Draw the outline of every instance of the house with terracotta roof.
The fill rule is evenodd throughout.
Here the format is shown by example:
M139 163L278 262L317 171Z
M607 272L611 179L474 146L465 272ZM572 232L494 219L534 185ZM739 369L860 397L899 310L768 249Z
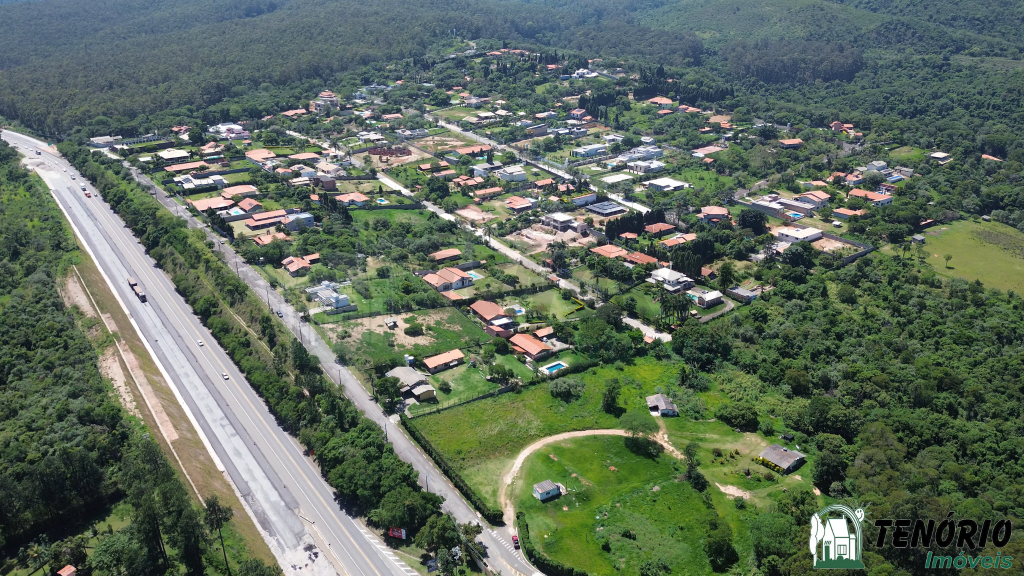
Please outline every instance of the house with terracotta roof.
M698 216L698 217L702 222L710 224L717 224L720 220L729 219L729 214L728 209L720 206L704 206Z
M354 192L352 193L336 195L335 200L345 206L363 206L369 199L368 197L358 192Z
M591 248L590 251L601 256L614 259L624 257L628 254L627 250L611 244Z
M196 161L192 162L177 164L164 167L165 172L173 173L184 172L196 170L201 168L205 168L209 166L205 161Z
M500 187L493 187L484 189L474 192L475 196L480 199L485 199L497 195L501 194L504 190Z
M284 221L290 212L284 209L254 214L244 222L247 228L251 230L258 230L267 228L271 228Z
M461 250L454 248L438 251L429 255L429 256L435 260L435 262L440 262L451 259L458 259L462 254Z
M505 200L506 206L514 213L519 214L530 210L537 206L537 199L524 198L519 196L511 196Z
M244 198L238 203L238 207L245 211L247 213L252 213L264 210L263 209L263 205L259 202L252 198Z
M666 223L657 223L645 226L644 231L648 234L654 237L660 237L676 229L675 227Z
M446 161L441 161L436 164L436 166L432 163L427 163L421 164L417 166L418 170L425 172L434 172L442 170L450 167L450 164Z
M257 236L252 239L257 246L265 246L275 241L291 241L291 239L286 232L275 233Z
M670 249L696 239L697 235L694 233L688 233L684 234L678 234L671 238L659 242L660 245L667 249Z
M631 232L626 232L618 234L620 235L617 236L622 239L630 239L634 240L638 238L638 234Z
M435 273L426 274L422 279L440 292L445 292L455 290L473 285L473 278L464 271L457 268L449 267L442 269Z
M802 147L803 143L802 139L779 139L780 146L784 149L796 149Z
M187 200L188 204L190 205L200 212L205 213L208 209L219 210L227 208L235 204L234 200L223 198L219 196L215 197L196 200Z
M237 185L224 188L220 195L224 198L239 198L252 197L258 195L258 189L252 185Z
M845 208L840 208L833 210L833 216L842 219L847 219L853 216L861 216L865 215L868 211L862 209L860 210L853 210Z
M250 150L245 153L245 156L252 161L257 163L261 163L276 157L275 153L266 149L257 149L253 150Z
M830 195L822 191L815 190L799 194L795 198L800 201L812 205L816 208L821 208L827 205L830 199Z
M840 132L844 130L844 126L842 122L836 121L834 121L829 125L831 130L836 132Z
M294 160L300 161L315 160L319 161L322 158L318 154L310 152L304 152L302 153L293 154L288 156L289 159Z
M461 155L478 155L489 151L493 148L488 145L477 145L475 146L465 147L456 149L455 152Z
M76 576L78 570L74 566L69 564L57 571L58 576Z
M493 321L508 317L508 315L500 305L486 300L478 300L469 307L485 324L491 324Z
M658 106L659 108L666 109L671 107L673 103L671 99L664 97L657 96L648 100L648 103Z
M311 265L319 261L319 254L315 253L302 257L289 257L283 260L282 264L285 269L293 278L311 269Z
M289 118L293 118L297 116L305 115L307 113L307 109L301 108L299 109L289 110L281 113L281 115Z
M855 188L849 192L849 197L854 197L861 198L869 202L874 206L883 206L892 204L893 198L892 196Z
M509 341L514 351L523 355L532 360L538 360L548 355L552 352L553 348L549 345L541 341L531 334L519 333L512 336Z
M580 120L586 116L587 114L586 110L581 108L570 110L569 115L571 119Z
M657 264L658 260L651 256L638 252L630 252L625 258L625 260L637 265L652 264Z
M435 374L444 370L457 366L463 362L465 355L458 348L447 352L426 358L422 361L430 374Z

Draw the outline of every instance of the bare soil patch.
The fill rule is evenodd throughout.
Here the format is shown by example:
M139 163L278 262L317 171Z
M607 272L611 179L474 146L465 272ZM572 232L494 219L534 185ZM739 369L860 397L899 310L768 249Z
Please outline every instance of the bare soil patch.
M134 416L141 418L141 414L137 407L129 389L124 373L119 362L114 348L109 348L99 358L98 363L98 367L102 375L112 381L115 390L124 408Z
M492 219L497 218L497 216L484 211L477 206L471 204L455 212L456 215L474 224L485 223Z
M459 138L448 135L436 135L416 140L416 145L433 152L454 150L454 149L467 146L467 142Z
M821 238L812 243L812 246L818 250L824 252L831 252L840 250L849 247L849 245L839 241L827 238Z
M61 294L67 306L77 306L84 315L91 318L95 318L97 314L76 276L70 274L65 278L65 282Z
M548 227L539 224L535 224L530 227L516 232L507 236L508 239L525 243L530 247L528 253L532 254L545 251L550 243L561 240L570 246L586 246L597 241L591 236L584 238L578 233L569 231L563 232L558 232Z
M429 345L434 343L434 338L426 333L422 336L409 336L404 333L404 329L414 320L426 326L433 325L439 321L456 330L457 326L448 325L446 321L450 312L446 309L440 309L424 315L383 316L364 318L340 324L326 324L322 326L332 336L337 337L339 331L344 328L348 330L353 341L359 341L364 332L387 333L394 334L395 344L410 348L416 345ZM393 330L387 327L385 322L391 318L397 321L398 327Z
M731 119L731 115L713 115L708 120L709 123L714 123L729 122Z
M726 495L728 499L732 499L739 497L749 500L752 496L750 492L731 485L723 485L716 482L716 486Z

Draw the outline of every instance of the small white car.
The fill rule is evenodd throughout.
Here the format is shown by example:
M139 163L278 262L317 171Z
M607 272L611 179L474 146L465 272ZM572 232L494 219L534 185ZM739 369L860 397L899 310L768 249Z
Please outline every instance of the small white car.
M197 344L201 347L205 345L204 344L202 340L200 339L201 340L197 340Z
M222 373L222 376L224 380L228 380L229 378L228 374L226 373Z

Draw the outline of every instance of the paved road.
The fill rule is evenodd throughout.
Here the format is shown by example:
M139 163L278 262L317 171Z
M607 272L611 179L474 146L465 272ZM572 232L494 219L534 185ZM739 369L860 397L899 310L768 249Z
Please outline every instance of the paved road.
M310 353L318 357L325 372L335 383L343 387L345 393L366 416L385 429L396 453L420 473L419 482L426 489L445 498L443 508L461 523L476 522L485 524L481 517L436 467L433 462L405 432L397 422L397 416L388 417L346 366L338 364L335 354L314 329L301 319L298 313L280 294L273 290L261 275L236 254L229 244L220 244L220 238L216 236L203 224L190 215L172 197L168 197L162 192L157 192L156 197L166 207L186 219L191 228L206 228L208 236L223 253L226 262L273 310L282 312L282 319L290 331L306 346ZM490 568L508 576L537 573L519 552L508 544L513 533L511 526L484 530L478 541L483 544L488 554L486 560ZM449 219L455 218L436 207L431 207ZM369 576L375 573L348 571L350 575L361 574ZM150 181L142 175L137 174L145 185ZM399 184L386 181L387 185L400 188ZM357 530L369 535L360 525Z
M220 468L225 471L287 574L370 576L402 575L411 576L416 572L398 561L366 528L339 510L330 487L322 479L316 464L304 456L300 445L276 425L274 418L209 332L201 324L164 275L91 185L86 187L94 196L87 199L80 187L82 179L71 180L74 169L39 142L5 130L1 136L9 142L44 151L40 156L30 151L26 163L42 176L123 305L200 434ZM124 278L134 276L146 291L149 303L142 303L133 295Z

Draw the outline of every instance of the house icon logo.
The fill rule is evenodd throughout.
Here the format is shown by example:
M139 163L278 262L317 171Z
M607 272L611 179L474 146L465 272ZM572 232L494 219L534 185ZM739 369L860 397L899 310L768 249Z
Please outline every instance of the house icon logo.
M862 556L862 536L861 524L866 516L862 508L854 510L847 506L839 504L833 504L812 515L809 548L813 556L813 569L863 569Z

